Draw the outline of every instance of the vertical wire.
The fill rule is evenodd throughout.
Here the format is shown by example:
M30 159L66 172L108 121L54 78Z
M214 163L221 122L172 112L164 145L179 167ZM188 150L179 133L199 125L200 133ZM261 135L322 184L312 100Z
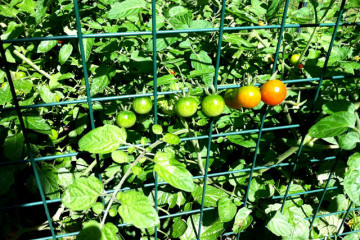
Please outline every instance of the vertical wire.
M334 30L326 57L323 68L321 73L319 82L315 96L310 109L310 114L313 112L315 104L319 96L320 91L322 83L326 73L328 63L332 49L338 29L345 4L346 0L342 0L340 8L338 17L335 25ZM283 212L284 208L289 192L295 171L296 171L298 161L301 154L302 148L304 144L306 133L303 133L298 152L297 153L291 173L288 185L283 200L284 198L283 204L282 202L281 212Z
M5 52L2 41L0 39L0 50L3 61L11 92L17 114L24 137L26 146L26 150L29 157L31 161L31 166L32 166L35 177L40 194L41 198L45 211L51 233L53 239L56 239L56 235L54 230L53 225L52 219L49 212L42 185L33 155L28 141L27 130L24 123L23 117L21 111L16 94L14 85L11 76L9 69L8 62L6 58Z
M197 239L200 240L201 236L201 232L203 217L204 205L206 193L207 177L208 173L209 161L211 145L212 140L213 124L214 122L212 117L210 121L210 122L208 138L207 153L206 158L205 169L203 187L203 188L200 213L199 221L198 234ZM216 61L215 74L213 82L214 87L217 92L217 81L219 73L220 60L221 52L222 41L224 25L225 11L226 4L226 0L223 0L222 3L221 15L219 31L218 48ZM202 162L199 164L203 164ZM196 232L195 228L194 229Z
M92 101L90 91L90 86L88 78L88 72L86 62L84 47L83 41L83 37L81 29L81 24L79 10L78 2L77 0L73 0L75 13L76 21L76 25L79 44L81 57L82 59L82 63L85 81L87 98L87 104L88 102L90 120L91 124L91 128L94 129L95 127L94 115L92 105ZM99 171L100 165L99 160L99 156L100 155L96 154L96 162L97 162L96 166L99 180L101 181L102 179L101 173ZM103 197L101 202L105 203Z
M153 53L153 73L154 81L153 79L154 87L153 93L154 99L154 124L158 124L157 107L158 98L157 89L157 39L156 18L156 1L152 0L152 33ZM154 176L155 192L154 196L155 200L155 210L158 211L158 203L157 199L158 193L158 176L156 172L156 170ZM157 226L155 226L155 240L157 240L158 230ZM156 139L157 141L158 137L156 134Z
M353 203L352 201L349 205L349 206L345 215L338 230L337 231L335 236L338 237L340 233L341 229L344 224L349 213L353 205Z
M253 179L253 174L256 163L258 152L260 145L261 138L263 130L264 123L268 112L270 108L269 109L266 105L263 109L263 113L262 115L261 122L258 135L256 147L254 155L251 169L249 179L245 196L244 205L244 207L248 207L247 206L248 197L252 179ZM277 45L274 62L272 70L272 74L276 71L277 65L277 61L283 37L288 9L289 3L290 0L287 0L285 4L284 12L282 18L281 26ZM240 237L241 232L239 232L237 236L237 239L241 238Z

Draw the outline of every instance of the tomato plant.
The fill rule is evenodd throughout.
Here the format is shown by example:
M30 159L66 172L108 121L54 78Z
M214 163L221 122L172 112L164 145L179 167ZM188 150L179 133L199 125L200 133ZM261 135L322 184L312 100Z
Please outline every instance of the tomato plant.
M270 80L261 86L260 90L261 94L261 100L266 104L273 106L280 104L286 97L287 92L286 87L282 81L278 80Z
M136 121L136 116L134 112L130 111L122 111L118 113L116 117L116 124L120 127L128 128L133 127Z
M198 103L195 98L191 97L183 97L177 101L175 105L175 109L178 115L182 117L189 117L193 116L196 112L197 111Z
M141 97L139 98L135 98L133 102L133 108L136 113L141 114L146 114L150 112L152 108L152 104L153 106L151 99L148 97Z
M261 99L261 94L259 88L254 86L244 86L240 88L239 89L236 94L236 100L240 106L247 108L253 108L257 106L260 103Z

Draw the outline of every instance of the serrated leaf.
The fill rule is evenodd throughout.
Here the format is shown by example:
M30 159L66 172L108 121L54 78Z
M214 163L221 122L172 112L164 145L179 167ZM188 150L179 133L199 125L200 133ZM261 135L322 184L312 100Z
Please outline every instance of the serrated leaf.
M73 50L73 46L70 44L66 44L62 46L59 53L59 61L62 66L68 59L71 55Z
M96 128L92 130L80 139L78 144L80 149L84 151L87 151L91 153L97 153L101 154L110 153L116 150L120 145L120 144L125 142L127 136L125 128L120 128L114 125L104 125L104 126Z
M139 228L150 228L159 225L160 221L157 213L151 204L149 199L142 193L134 191L130 191L128 192L121 192L117 195L117 199L121 202L121 206L119 207L118 211L120 215L126 223L131 223L135 226Z
M146 1L142 0L127 0L120 3L118 2L111 6L111 8L107 15L107 18L112 19L116 19L116 20L130 16L139 13L142 9L146 7Z
M321 138L334 137L346 131L349 127L353 127L356 121L356 117L352 113L346 112L338 112L334 114L324 118L310 128L309 133L310 137Z
M101 181L93 176L86 178L80 178L74 181L74 183L68 186L68 187L62 195L61 200L64 205L74 211L79 211L86 210L92 207L95 203L100 195L104 192L104 187Z

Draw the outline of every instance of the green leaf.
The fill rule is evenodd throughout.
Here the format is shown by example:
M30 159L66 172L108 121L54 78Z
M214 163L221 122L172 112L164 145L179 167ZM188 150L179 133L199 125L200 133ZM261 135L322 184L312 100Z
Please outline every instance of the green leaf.
M343 135L340 135L337 140L338 143L340 147L341 148L345 150L350 150L355 148L357 143L360 142L360 137L359 133L355 132L350 132Z
M343 112L341 111L352 113L354 113L356 109L354 104L348 101L344 100L333 100L335 101L330 101L322 105L322 109L325 113L329 114L333 114L337 112Z
M157 213L151 205L150 200L142 193L134 191L127 192L122 192L118 193L117 198L121 203L121 205L118 210L120 215L126 223L131 223L135 226L139 228L150 228L159 225L160 221Z
M146 1L142 0L127 0L120 3L118 2L111 6L111 8L107 15L107 18L119 20L119 19L134 15L138 13L144 8L146 8Z
M74 211L80 211L90 209L97 200L99 196L104 193L104 187L101 181L93 176L86 178L81 178L77 179L74 183L68 186L68 187L62 195L61 200L64 205Z
M91 91L90 89L91 95L99 94L97 93L103 93L106 87L110 84L111 80L112 77L116 75L115 68L113 67L109 67L105 65L101 65L96 69L95 74L92 78Z
M254 218L250 215L251 211L248 209L244 207L245 208L242 208L237 212L232 230L234 233L238 233L242 231L248 227L251 223L253 219Z
M191 74L186 77L190 78L194 78L200 76L206 75L208 74L212 74L214 71L215 70L211 68L207 68L207 69L198 70L194 70L189 73Z
M23 79L18 79L12 83L14 83L14 85L15 89L21 92L26 94L30 93L33 86L33 85L32 81Z
M77 237L78 240L117 240L118 238L117 234L118 230L116 226L112 223L108 222L102 228L100 223L99 223L94 220L89 220L91 221L85 222L83 224L83 229L82 229Z
M37 53L43 53L47 52L57 45L57 41L55 40L49 40L47 41L41 41L39 45L38 44Z
M356 121L356 118L354 114L347 112L338 112L334 114L324 118L320 120L320 121L310 128L309 133L311 137L320 138L334 137L346 131L349 127L353 127Z
M358 152L355 153L349 157L347 164L348 165L350 169L360 169L360 153Z
M274 187L268 183L265 183L265 181L259 178L253 178L250 186L248 197L251 202L255 202L255 201L260 199L261 198L266 198L271 197L274 193Z
M244 39L240 36L232 34L224 34L224 41L229 43L232 44L236 45L241 48L256 48L256 46L252 44L248 41Z
M346 172L344 180L344 188L345 192L349 197L356 205L360 205L360 168L358 167L357 169L353 169L351 168Z
M282 4L283 0L270 0L268 4L267 12L266 14L266 18L269 19L273 18L278 11L280 7L281 5L282 7Z
M216 207L217 205L217 201L221 199L222 198L228 198L228 194L212 186L208 185L206 186L205 195L204 206L207 207ZM198 185L196 185L195 189L192 193L192 195L194 199L197 203L201 204L202 200L203 187Z
M156 163L154 169L158 174L158 175L174 187L185 191L190 192L194 191L195 186L193 182L193 177L189 171L187 170L185 165L172 158L168 158L168 159L163 158L159 162L159 157L155 157L154 160Z
M120 144L125 142L127 136L125 128L120 128L114 125L104 125L104 126L93 129L79 140L79 148L84 151L87 151L91 153L97 153L101 154L110 153L116 150L120 145Z
M11 186L14 182L14 167L10 165L11 166L2 166L0 169L0 187L1 185L0 192L0 196L3 195L8 192Z
M58 183L58 177L55 170L45 165L45 166L41 168L42 169L38 171L39 173L40 180L42 184L43 189L46 196L47 197L50 199L56 199L60 198L60 189Z
M180 143L181 141L179 137L177 135L169 133L166 133L164 137L163 136L163 141L172 145L176 145Z
M112 158L115 162L120 163L124 163L129 162L130 158L128 156L125 152L121 150L119 150L112 152L111 155Z
M237 209L236 205L234 204L230 198L222 198L217 202L219 218L223 222L227 222L231 221L234 217L236 213Z
M43 134L51 134L51 127L47 124L46 120L39 116L25 116L23 117L25 126L27 128Z
M73 50L73 46L70 44L66 44L62 46L59 53L59 61L62 66L68 59L71 55Z
M163 129L161 125L157 124L156 124L152 126L152 132L157 135L161 135L163 131Z
M192 29L197 28L195 29L208 28L213 28L213 26L211 22L204 20L195 20L191 22L190 27Z
M224 232L225 228L224 225L216 215L216 211L206 211L204 213L201 231L200 239L203 240L210 240L219 239L220 235ZM187 222L187 228L185 232L180 238L182 240L190 240L197 239L197 234L199 231L199 222L200 216L201 215L197 214L196 215L192 215L188 217Z
M85 57L85 61L89 61L88 60L91 54L92 48L93 44L94 46L95 40L94 38L84 38L83 41L84 51ZM80 49L79 50L80 52Z
M292 228L291 224L288 222L288 218L280 212L276 212L275 216L271 219L267 225L267 228L273 233L277 236L286 236L290 235Z
M187 228L187 225L185 221L179 218L175 220L173 225L172 226L172 232L171 234L173 238L178 238L182 236L185 232Z
M245 135L247 136L241 135L230 135L226 138L231 142L246 148L252 148L256 147L256 143L254 139L252 139L252 136Z
M5 139L5 141L2 146L4 155L7 158L12 161L15 161L22 160L21 158L23 150L24 144L24 137L22 133L20 132L15 135L9 136Z
M11 89L10 91L10 86L9 84L5 84L7 85L3 88L0 88L0 105L4 105L11 102L12 98Z
M177 41L179 39L176 37L158 37L156 41L156 45L157 51L161 51L165 49ZM147 51L152 52L153 50L153 42L151 38L148 42L147 47Z
M341 240L358 240L359 239L359 235L357 233L353 233L348 235L347 235ZM359 8L360 6L360 1L359 3Z
M181 13L174 15L176 16L171 17L169 21L173 28L176 29L186 29L190 28L190 25L192 20L191 18L192 14L188 12L181 12Z
M44 85L40 85L38 88L38 90L40 94L41 99L46 103L58 102L57 101L57 100L54 93L51 92L48 86Z
M229 183L233 186L235 187L236 186L244 183L249 175L248 172L244 171L243 172L235 173L230 174L229 177ZM245 160L241 160L241 163L233 169L230 170L232 171L236 171L244 169Z

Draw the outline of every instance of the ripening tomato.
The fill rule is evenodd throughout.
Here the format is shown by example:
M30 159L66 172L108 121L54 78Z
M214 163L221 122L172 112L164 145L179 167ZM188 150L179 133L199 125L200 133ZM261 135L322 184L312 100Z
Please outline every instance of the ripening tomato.
M196 110L197 112L198 103L195 98L191 97L183 97L177 101L175 105L175 109L178 115L179 115L182 117L189 117L195 114Z
M303 67L303 64L299 64L298 67L300 69L304 68Z
M291 65L296 66L300 58L300 55L299 54L295 54L291 56L290 61Z
M286 97L287 92L286 87L282 81L278 80L271 80L262 85L262 86L260 90L261 94L261 100L266 104L273 106L280 104Z
M150 98L148 97L142 97L138 98L135 98L133 102L133 107L135 112L139 114L146 114L150 112L152 108L152 102Z
M136 120L136 116L134 112L130 111L121 111L116 117L116 124L120 127L129 128L133 126L135 124Z
M238 89L229 89L225 92L224 97L225 103L229 108L236 109L240 109L242 107L239 103L236 98Z
M264 26L265 25L264 22L260 21L258 23L259 26Z
M274 56L275 57L273 54L270 56L271 63L272 62L276 61L275 60Z
M61 44L64 42L61 40L59 40L58 43Z
M171 70L170 71L169 70L170 74L175 75L175 71Z
M255 107L260 103L261 99L261 94L259 88L254 86L242 86L237 92L236 98L239 104L243 107L247 108L251 108Z
M215 95L217 94L213 95L210 95L205 97L202 101L202 110L207 116L211 117L215 117L220 115L223 111L225 107L225 102L223 98L219 95Z

